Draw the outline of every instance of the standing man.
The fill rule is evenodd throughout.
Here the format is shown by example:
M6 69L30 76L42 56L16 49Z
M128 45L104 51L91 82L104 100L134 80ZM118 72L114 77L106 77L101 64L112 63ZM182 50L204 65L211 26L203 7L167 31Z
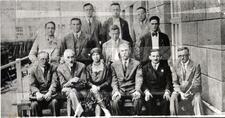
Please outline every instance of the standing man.
M109 65L115 61L119 60L119 44L124 43L125 43L129 44L130 43L126 41L121 39L120 37L119 39L120 32L119 27L116 25L112 25L111 27L110 25L110 30L109 34L111 38L110 40L109 40L103 44L103 56L106 64Z
M37 38L34 42L32 47L28 56L32 63L34 63L37 59L38 61L37 56L40 51L44 51L48 52L48 53L50 57L50 62L54 62L58 63L60 59L60 44L58 40L55 36L55 32L56 26L54 22L52 21L50 21L45 24L45 36L43 37L41 36Z
M172 94L170 104L170 109L171 115L183 115L177 111L184 111L182 112L188 115L203 115L203 112L201 100L201 70L200 65L194 62L190 59L189 60L190 53L189 55L189 50L187 47L183 47L178 49L178 56L179 60L177 64L175 65L173 75L173 81L174 91ZM183 104L183 105L180 104L184 103ZM181 108L181 110L178 109ZM186 107L189 106L188 108ZM190 108L191 106L191 110Z
M135 59L140 60L140 51L141 37L148 33L149 29L148 22L146 15L146 9L143 7L138 7L136 10L137 16L137 20L133 25L132 32L133 46L133 50Z
M81 31L81 25L82 27L81 20L78 18L72 18L70 22L71 27L72 31L72 32L65 36L61 43L62 43L61 48L61 55L67 49L72 49L75 53L75 59L78 61L83 63L87 65L91 63L91 60L89 56L88 57L89 50L96 46L92 45L92 42L91 42L83 31Z
M143 82L142 69L141 69L139 61L137 61L131 58L130 57L131 50L129 45L126 43L122 43L124 44L120 44L119 48L119 52L121 59L117 61L115 61L112 65L112 82L111 84L113 89L112 94L112 114L115 115L121 115L121 110L125 109L123 108L122 107L124 102L126 98L128 98L132 99L134 107L134 114L136 115L140 114L141 108L141 87Z
M72 107L73 111L74 109L75 116L80 116L84 110L81 105L79 98L82 98L84 94L80 94L82 90L82 93L86 93L86 91L85 91L87 83L86 78L87 77L85 69L85 65L82 63L75 61L75 55L74 51L70 49L66 49L63 56L65 63L59 64L57 71L59 79L59 82L62 89L62 93L66 95L67 99L67 109L68 115L71 115L70 108Z
M159 49L161 55L163 60L168 60L171 54L170 45L169 39L167 35L159 31L160 20L158 16L152 16L149 20L149 24L150 30L146 35L141 38L140 51L140 53L141 61L144 62L147 60L148 60L148 55L151 49Z
M170 113L169 109L170 101L170 94L171 94L173 89L172 84L172 77L171 73L170 68L165 60L161 60L161 57L159 53L159 50L155 49L154 49L152 50L151 50L149 58L150 59L143 67L143 80L144 78L143 86L143 90L145 94L145 105L147 110L146 110L148 115L169 115Z
M112 17L111 17L107 20L104 22L102 31L103 33L103 39L107 41L108 40L110 39L109 33L110 29L109 29L111 25L116 25L118 26L120 31L120 36L119 34L120 39L126 40L127 41L131 43L129 44L132 44L132 40L129 33L129 29L127 21L126 21L120 17L120 13L121 9L120 8L120 4L118 3L112 3L111 6Z
M83 10L85 13L85 17L86 18L82 19L82 23L83 25L82 27L82 31L86 33L88 36L90 41L91 40L94 43L92 44L96 46L94 47L101 47L102 43L103 43L100 35L101 27L102 29L101 23L94 15L95 10L94 9L93 5L91 3L87 3L83 5Z
M47 52L41 51L38 53L38 57L37 64L33 64L30 71L30 83L31 101L31 115L34 116L42 116L42 109L45 108L50 107L52 112L52 115L55 116L59 116L60 112L57 99L55 99L56 95L56 87L57 83L55 83L54 79L57 79L56 69L57 67L50 64L49 63L49 55Z

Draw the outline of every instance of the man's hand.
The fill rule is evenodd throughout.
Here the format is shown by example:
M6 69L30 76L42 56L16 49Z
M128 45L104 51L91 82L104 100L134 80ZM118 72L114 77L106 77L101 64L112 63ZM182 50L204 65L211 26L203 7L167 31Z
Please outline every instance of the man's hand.
M121 97L121 93L117 91L113 94L112 99L113 100L115 100L116 101L120 99Z
M92 85L92 88L90 90L91 92L96 93L98 92L100 88L97 86L96 85Z
M189 95L190 94L188 94L181 92L180 93L182 101L183 100L187 100Z
M37 101L42 101L44 97L42 96L44 95L39 92L36 93Z
M163 96L163 99L167 99L165 100L170 101L170 93L167 91L166 91Z
M48 101L52 98L50 97L52 97L50 92L48 92L44 95L43 96L47 102Z
M141 96L140 92L139 91L135 91L132 95L133 96L132 101L139 99Z
M152 94L149 92L150 91L146 89L144 92L145 96L145 101L149 101L151 97L152 98L153 98Z

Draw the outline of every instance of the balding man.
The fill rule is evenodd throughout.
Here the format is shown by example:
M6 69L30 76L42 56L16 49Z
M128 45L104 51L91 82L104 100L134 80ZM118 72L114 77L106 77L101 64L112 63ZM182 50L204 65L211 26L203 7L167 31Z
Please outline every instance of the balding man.
M83 97L83 94L81 94L81 91L85 92L87 82L86 80L86 76L85 65L82 63L75 61L75 54L73 50L71 49L66 49L63 56L65 63L60 64L58 67L57 71L59 79L60 84L62 89L62 93L66 95L68 102L68 109L70 112L70 106L69 106L72 102L72 109L74 110L75 116L77 116L79 117L83 111L83 109L79 100L80 97ZM68 115L71 115L69 111Z
M42 116L42 109L45 108L50 107L52 111L52 115L54 116L58 116L60 112L59 111L58 101L55 98L57 94L56 93L56 84L54 80L52 80L57 78L56 70L56 66L49 64L49 55L47 52L41 51L38 53L38 57L37 64L33 64L30 71L30 92L32 97L31 104L31 115L34 116Z
M121 115L121 110L123 110L122 106L120 105L123 105L125 98L131 98L134 104L134 114L136 115L140 114L141 106L141 88L143 81L142 70L140 66L140 62L135 60L135 59L130 58L130 52L131 54L130 46L126 43L122 43L124 44L120 44L119 48L119 52L121 59L112 63L112 83L111 85L113 89L112 94L112 114L115 115Z

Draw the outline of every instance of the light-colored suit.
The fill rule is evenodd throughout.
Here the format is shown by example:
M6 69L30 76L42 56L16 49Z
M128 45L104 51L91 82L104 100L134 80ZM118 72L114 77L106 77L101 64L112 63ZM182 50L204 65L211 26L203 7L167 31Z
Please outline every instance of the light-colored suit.
M181 62L178 62L174 68L172 69L174 92L173 92L171 97L170 106L171 114L179 114L178 111L178 96L180 91L184 93L186 93L192 95L188 97L188 101L190 101L193 107L193 112L195 113L188 115L193 115L193 114L197 115L202 115L203 113L201 101L201 70L200 65L195 63L191 60L189 60L189 61L185 70L186 70L185 73L183 71Z
M72 67L70 71L69 67L64 63L59 65L57 71L59 79L60 84L63 91L62 92L66 94L67 98L67 110L68 115L71 115L71 105L73 109L75 113L76 114L81 114L82 111L83 113L83 108L82 108L80 103L79 100L80 97L84 97L80 93L81 90L85 92L86 87L87 83L86 79L87 75L86 76L85 66L84 64L79 62L75 62ZM75 83L69 83L68 85L68 81L74 77L78 77L80 79Z
M86 18L83 18L82 21L82 31L85 32L89 39L90 40L94 40L96 44L94 44L92 45L99 46L104 42L102 42L101 31L102 26L100 21L95 18L97 17L93 17L91 23L91 24L90 26Z
M135 59L140 60L140 51L141 37L148 33L149 32L148 21L147 19L142 22L144 23L136 22L133 24L132 33L133 44L134 50L133 49Z
M141 98L135 99L134 100L134 96L131 95L136 91L137 91L141 93L141 87L143 83L143 80L142 69L140 65L140 62L135 60L135 59L130 58L128 64L127 70L125 71L121 60L117 61L116 61L111 65L112 69L112 81L111 85L113 89L112 94L113 95L116 91L120 92L122 96L120 100L113 100L112 103L112 111L114 115L121 115L120 111L119 109L123 106L121 106L117 103L121 102L123 103L125 97L131 97L134 101L134 114L137 115L140 113L141 107Z
M114 45L114 41L115 40L111 39L110 40L104 43L103 45L102 52L104 59L106 63L107 64L112 63L114 61L114 57L111 56L115 55L113 56L119 56L117 55L113 52L117 51L118 53L117 54L119 53L119 49L118 48L119 44L125 43L129 44L129 42L121 39L118 39L118 44L115 48L113 45Z
M35 62L37 60L37 56L40 51L45 51L49 53L50 58L50 62L54 62L58 63L60 58L60 43L57 38L53 38L55 39L50 41L45 37L38 37L34 42L30 51L29 55L28 55L30 60L33 62Z

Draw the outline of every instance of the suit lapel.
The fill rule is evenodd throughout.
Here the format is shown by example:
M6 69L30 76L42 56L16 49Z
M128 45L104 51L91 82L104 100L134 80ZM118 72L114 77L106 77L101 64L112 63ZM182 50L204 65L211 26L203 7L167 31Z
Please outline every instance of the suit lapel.
M123 22L122 18L118 18L120 19L121 31L122 34L122 29L124 29L124 27L125 23Z
M134 64L132 59L130 59L128 63L128 66L126 72L126 77L128 78L129 75L133 69Z
M185 80L189 80L191 74L193 69L193 62L190 60L187 66L186 71L186 76Z
M93 36L96 24L96 21L94 17L91 24L91 33L90 31L91 36Z
M38 66L37 69L37 77L40 78L40 81L45 82L44 73L40 66Z
M164 37L162 37L162 33L160 31L159 34L159 46L164 46L165 45L164 42Z
M121 59L118 63L117 68L118 66L118 70L121 74L122 72L123 77L125 77L123 69L123 65Z
M69 68L65 63L63 67L62 70L63 68L63 73L62 73L66 78L66 79L70 80L68 79L72 78L71 72Z

